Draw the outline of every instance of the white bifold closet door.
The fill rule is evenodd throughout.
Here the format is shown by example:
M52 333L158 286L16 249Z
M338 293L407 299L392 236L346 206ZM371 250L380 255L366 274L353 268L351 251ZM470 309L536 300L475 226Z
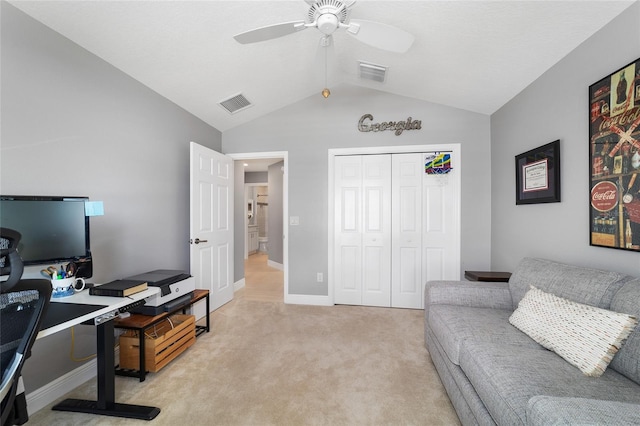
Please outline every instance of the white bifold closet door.
M337 156L334 160L334 179L335 214L334 223L334 303L423 309L424 283L429 280L459 279L459 213L458 208L459 188L450 177L425 174L425 153L402 153L398 154Z
M334 264L335 272L334 303L387 307L391 305L391 155L340 156L335 158L335 235Z
M424 172L424 155L417 153L393 154L392 159L392 215L394 219L392 223L392 307L422 308L422 246L423 229L422 180Z

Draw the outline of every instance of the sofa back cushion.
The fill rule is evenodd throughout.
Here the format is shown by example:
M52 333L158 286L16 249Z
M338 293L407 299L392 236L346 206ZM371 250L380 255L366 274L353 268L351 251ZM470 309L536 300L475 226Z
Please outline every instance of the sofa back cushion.
M640 384L640 326L637 326L629 336L611 362L609 368L613 369L639 384ZM615 295L611 303L611 310L619 312L633 315L640 319L640 278L627 282Z
M509 281L509 285L514 309L516 309L519 302L531 286L563 298L604 309L610 309L611 300L616 293L631 277L618 273L564 264L544 259L524 258L516 268Z

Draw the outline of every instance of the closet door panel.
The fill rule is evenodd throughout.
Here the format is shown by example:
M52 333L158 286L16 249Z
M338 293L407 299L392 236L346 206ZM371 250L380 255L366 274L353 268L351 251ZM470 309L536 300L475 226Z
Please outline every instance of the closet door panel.
M377 246L370 246L364 248L363 257L363 282L362 305L371 306L390 307L390 298L389 279L385 274L387 269L384 265L390 262L383 247Z
M362 224L361 215L362 191L361 187L362 175L362 160L358 157L336 157L335 166L334 194L335 198L335 212L334 221L335 225L334 254L335 279L334 290L334 302L340 304L353 304L360 305L362 301Z
M406 308L421 308L423 304L422 299L423 288L422 269L422 193L423 155L418 153L392 154L392 215L393 219L392 230L393 239L392 248L392 306Z
M446 269L446 251L440 248L429 248L424 250L424 269L425 281L440 280L444 280L446 275L445 273Z
M363 281L362 304L369 306L391 306L391 155L367 155L362 157L363 175L362 185L364 197L363 202L363 230L362 234L363 256Z
M459 209L458 204L459 192L458 179L453 178L460 170L455 169L444 175L434 175L424 174L423 179L423 199L424 221L423 244L423 277L425 281L434 280L456 280L460 279L459 262Z

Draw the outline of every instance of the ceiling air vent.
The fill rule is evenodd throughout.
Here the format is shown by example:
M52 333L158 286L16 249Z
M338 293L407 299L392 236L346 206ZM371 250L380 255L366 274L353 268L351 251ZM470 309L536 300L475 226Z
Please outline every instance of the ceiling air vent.
M381 83L385 81L386 73L388 67L383 66L365 62L359 60L359 75L361 79L372 80L372 81L381 82Z
M233 114L250 107L252 104L241 94L237 94L227 99L220 101L219 104L221 106L227 111L232 114Z

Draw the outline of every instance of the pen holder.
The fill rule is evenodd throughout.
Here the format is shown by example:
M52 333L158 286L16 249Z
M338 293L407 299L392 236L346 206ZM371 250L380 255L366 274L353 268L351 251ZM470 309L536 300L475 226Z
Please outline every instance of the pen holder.
M71 278L57 279L52 279L51 281L53 289L52 294L52 298L58 298L70 296L77 292L82 291L85 287L85 282L83 278L75 277L69 277ZM81 283L79 288L78 286L78 282Z

